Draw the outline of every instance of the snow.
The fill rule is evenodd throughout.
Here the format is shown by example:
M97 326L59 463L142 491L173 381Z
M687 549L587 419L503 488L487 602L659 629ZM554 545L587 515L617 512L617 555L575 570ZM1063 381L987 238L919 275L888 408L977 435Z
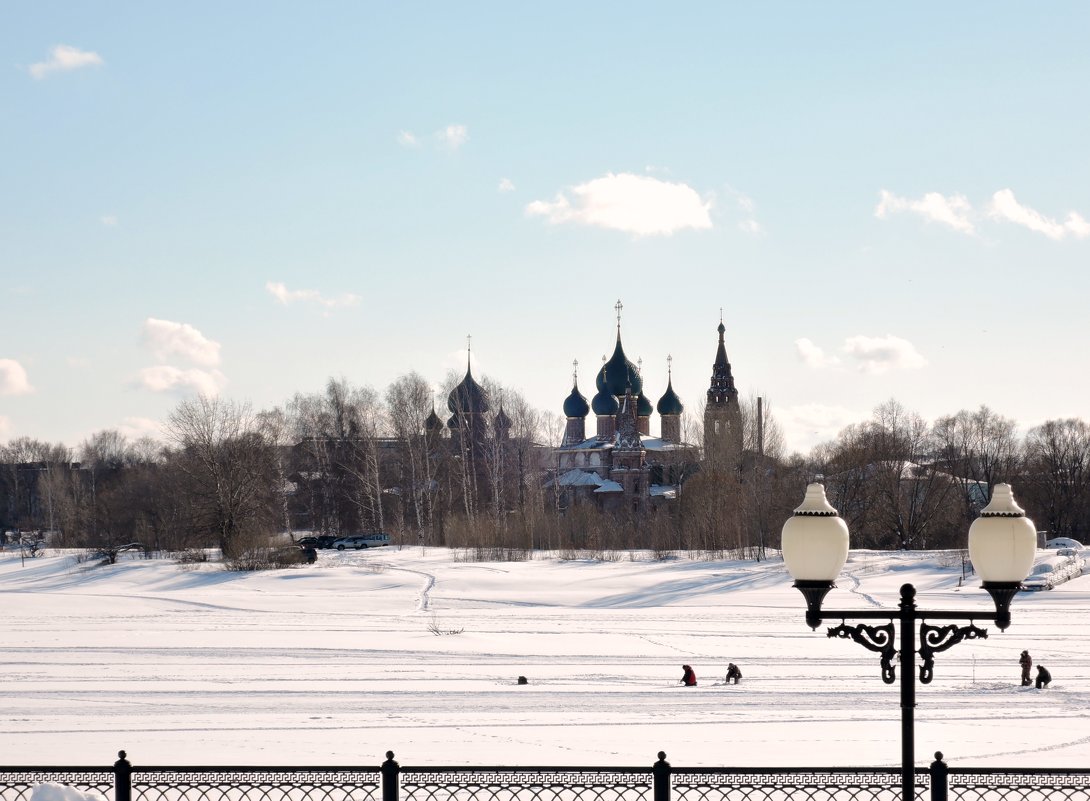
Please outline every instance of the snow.
M92 567L56 550L22 564L17 554L0 553L0 596L6 624L0 653L3 761L10 765L108 765L123 748L134 765L375 765L392 749L402 765L650 765L661 748L675 766L897 766L900 758L899 689L881 682L878 655L805 626L803 601L778 561L653 560L648 553L615 555L615 560L568 560L538 554L533 561L480 563L445 549L385 548L358 552L320 551L317 564L286 570L236 575L213 565L186 566L126 557L115 566ZM916 764L925 765L939 749L953 767L1090 767L1090 578L1083 575L1046 592L1020 594L1013 604L1011 628L937 654L933 684L917 685ZM988 611L992 602L971 577L960 586L960 554L853 551L827 608L896 608L900 584L913 582L921 608ZM1019 687L1018 655L1025 648L1055 676L1048 690ZM745 677L739 686L722 684L728 661L738 663ZM700 685L680 687L682 663L693 665Z

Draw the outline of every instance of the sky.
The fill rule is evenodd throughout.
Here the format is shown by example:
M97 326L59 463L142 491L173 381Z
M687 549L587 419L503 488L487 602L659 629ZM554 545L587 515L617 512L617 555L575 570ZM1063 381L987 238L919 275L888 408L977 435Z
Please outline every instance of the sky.
M616 338L616 301L626 354L641 363L651 402L665 391L670 356L674 389L692 412L708 388L721 313L738 390L766 398L792 449L806 451L891 397L929 419L985 404L1027 428L1050 418L1090 417L1085 327L1090 251L1090 9L1083 3L1016 4L692 3L676 9L650 3L502 4L19 2L6 7L0 36L0 442L25 435L74 445L102 428L151 435L181 399L204 391L269 409L338 377L380 390L412 370L438 385L451 368L463 368L470 334L474 369L559 415L576 361L584 395Z
M650 766L661 748L673 766L895 766L901 759L899 685L882 682L880 655L805 625L805 603L779 559L702 561L683 554L656 561L646 550L567 559L539 550L529 561L475 562L448 548L393 547L360 551L321 550L315 564L280 570L227 572L219 562L180 565L171 559L125 554L111 567L58 548L23 563L15 551L0 551L0 594L7 615L0 663L5 765L108 765L123 748L133 765L377 765L391 749L402 766L471 765ZM932 684L916 684L915 763L923 768L940 749L952 768L1089 768L1086 747L1090 735L1090 576L1080 576L1047 591L1019 593L1006 632L975 618L988 634L935 655ZM963 583L959 552L852 552L824 610L896 610L901 584L913 582L921 609L986 615L995 606L972 575ZM1047 690L1020 686L1019 654L1025 650L1054 677ZM685 663L695 669L698 685L689 689L679 684ZM730 662L742 669L740 684L724 684Z

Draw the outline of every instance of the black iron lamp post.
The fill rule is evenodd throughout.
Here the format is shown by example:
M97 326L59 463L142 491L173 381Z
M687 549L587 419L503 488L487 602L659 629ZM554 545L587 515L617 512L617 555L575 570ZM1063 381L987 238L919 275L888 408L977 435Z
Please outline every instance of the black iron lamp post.
M807 603L806 622L815 630L823 621L839 620L841 624L828 628L828 636L852 640L880 654L882 678L887 685L896 682L895 656L901 667L900 700L902 719L902 799L914 801L914 760L915 654L920 654L919 678L922 685L932 682L934 655L966 639L987 638L987 631L974 625L974 621L991 621L1002 631L1010 625L1010 603L1032 566L1036 548L1036 528L1015 502L1009 484L996 484L990 502L969 528L968 542L971 561L995 604L995 612L924 611L917 608L915 601L916 590L910 583L902 586L898 610L823 610L822 603L846 561L848 550L848 527L826 499L823 485L815 483L808 485L805 499L783 526L781 544L785 564ZM931 625L926 620L948 620L969 621L969 625ZM846 624L847 620L887 620L886 625ZM920 622L918 646L916 622Z

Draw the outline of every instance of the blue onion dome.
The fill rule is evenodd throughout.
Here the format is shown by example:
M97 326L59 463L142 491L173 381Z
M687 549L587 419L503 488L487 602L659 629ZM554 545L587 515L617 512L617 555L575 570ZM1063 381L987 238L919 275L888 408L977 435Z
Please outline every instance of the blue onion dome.
M448 409L455 414L482 414L489 411L489 405L486 392L472 377L471 371L467 366L467 372L461 383L452 390L448 397Z
M446 425L449 429L453 430L457 430L459 427L458 421L457 414L453 414L448 420Z
M591 402L591 408L595 414L600 416L607 415L615 415L619 410L620 406L615 396L606 391L603 391L596 394Z
M646 396L642 394L637 397L637 415L640 417L648 417L653 413L654 409L650 401L646 397Z
M425 430L430 431L441 429L443 424L433 407L433 409L425 421Z
M512 427L512 423L508 415L507 415L501 406L493 421L494 427L497 431L501 431L508 430Z
M571 392L565 400L563 404L563 411L566 417L571 418L585 418L589 412L590 408L586 399L578 390L577 382L573 382L573 387Z
M640 394L642 390L642 379L636 366L627 359L623 350L619 332L618 333L615 350L611 358L605 363L596 380L596 386L599 391L605 390L615 396L623 396L626 390L630 386L633 394Z
M684 407L679 398L673 389L671 380L668 384L667 390L659 400L657 404L657 410L660 415L681 415L684 409Z

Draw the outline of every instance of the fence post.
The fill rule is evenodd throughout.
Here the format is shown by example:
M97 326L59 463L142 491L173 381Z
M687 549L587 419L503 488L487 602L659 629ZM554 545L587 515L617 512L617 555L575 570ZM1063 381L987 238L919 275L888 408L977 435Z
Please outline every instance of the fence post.
M114 772L115 776L114 787L114 801L131 801L131 779L132 767L130 763L126 758L126 752L121 749L118 753L119 758L114 764Z
M382 783L382 791L383 801L398 801L399 797L399 765L394 759L394 751L386 751L387 760L381 765Z
M935 760L930 766L931 801L947 801L948 795L948 766L943 760L943 753L937 751L935 754Z
M658 761L652 766L653 780L653 801L670 801L671 791L671 766L666 760L666 754L663 750L658 753Z

